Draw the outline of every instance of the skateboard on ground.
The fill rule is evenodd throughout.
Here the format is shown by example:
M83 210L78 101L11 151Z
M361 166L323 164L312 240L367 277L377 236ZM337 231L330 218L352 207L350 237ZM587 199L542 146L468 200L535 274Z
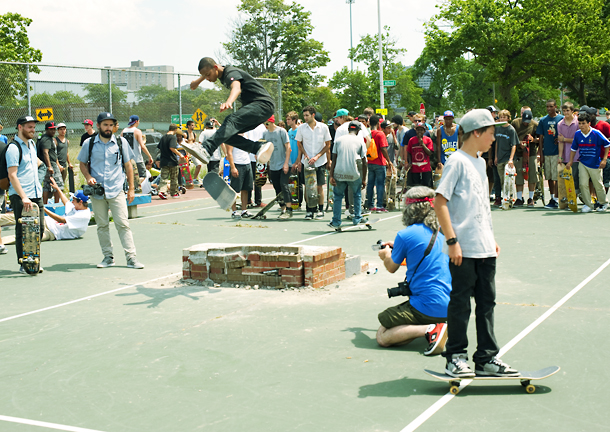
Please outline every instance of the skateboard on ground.
M438 186L442 177L443 172L443 168L441 167L440 169L437 165L437 169L436 167L433 174L433 187L435 190Z
M465 380L519 380L521 384L525 389L527 393L534 393L536 389L530 381L543 379L553 375L559 371L561 367L555 366L551 366L535 371L520 371L520 376L510 377L482 376L476 376L473 378L456 378L448 375L443 372L438 372L426 369L424 369L424 372L431 376L440 380L449 382L450 388L450 393L455 395L459 393L460 389L460 381Z
M364 222L354 225L342 225L332 229L337 232L342 232L350 230L357 230L355 229L361 230L367 228L365 229L371 230L373 229L372 225L376 223L381 219L379 218L375 218L373 219L366 221L368 222Z
M578 210L577 199L574 182L572 168L565 168L559 176L559 177L563 179L564 186L566 190L566 204L575 214ZM559 205L561 206L561 200Z
M194 185L190 170L188 157L185 157L180 159L180 170L185 182L185 188L188 189L193 189Z
M279 201L282 196L282 192L281 191L278 195L265 206L261 208L258 213L251 218L252 219L267 219L265 213L270 209Z
M537 171L537 179L533 199L534 204L536 204L537 200L541 198L543 206L545 205L544 188L544 178L543 176L544 174L542 166L538 166Z
M517 174L515 167L511 167L507 164L505 169L504 182L502 193L502 209L507 210L513 207L514 202L516 198L516 187L515 182Z
M68 172L69 192L71 193L75 193L74 173L73 169L69 167L68 168Z
M238 195L224 180L214 173L207 173L203 180L203 185L207 192L214 198L221 208L228 211L236 201L238 197Z
M568 208L568 201L567 196L566 185L565 180L563 176L563 173L566 167L564 163L560 163L557 168L558 172L558 208L562 210Z
M318 208L318 196L317 185L316 168L310 166L306 164L304 166L305 174L304 172L305 180L305 191L307 207L312 208Z
M525 181L529 180L529 149L527 141L524 141L523 144L524 146L522 150L522 156L523 160L522 167L523 177Z
M293 210L297 210L299 207L299 182L297 174L290 174L288 186L291 194L291 206Z
M39 208L36 203L32 203L32 209L29 211L23 211L21 217L16 221L22 225L22 241L23 251L22 258L19 259L19 262L27 273L31 275L35 275L39 273L40 265L40 244L41 238L39 214Z

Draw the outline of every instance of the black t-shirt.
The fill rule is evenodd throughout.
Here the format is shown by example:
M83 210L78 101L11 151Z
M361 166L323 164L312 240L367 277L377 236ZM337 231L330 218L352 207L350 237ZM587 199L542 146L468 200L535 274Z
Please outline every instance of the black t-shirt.
M85 140L92 137L96 135L96 132L95 132L91 135L89 135L86 131L81 137L80 146L82 147L83 144Z
M255 101L269 102L275 107L273 99L265 88L259 82L246 72L240 69L230 66L225 66L221 77L220 78L221 83L227 88L230 89L233 81L240 81L241 85L241 93L239 98L243 105L249 104Z
M55 137L51 137L45 134L37 141L37 154L39 159L45 163L47 162L43 157L43 150L48 150L49 160L57 163L57 154L55 141Z
M68 142L67 138L65 138L65 142L60 142L62 141L58 138L56 139L57 149L57 156L58 162L61 166L65 167L67 164L68 146Z
M179 166L178 156L169 149L173 148L176 149L178 148L176 136L173 134L165 134L161 139L158 145L160 152L160 166L162 167L166 166L170 167Z

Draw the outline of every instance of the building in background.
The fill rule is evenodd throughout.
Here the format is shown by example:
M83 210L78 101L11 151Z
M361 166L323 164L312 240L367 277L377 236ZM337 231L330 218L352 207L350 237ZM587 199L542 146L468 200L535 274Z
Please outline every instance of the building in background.
M158 85L165 87L168 91L174 89L174 78L173 74L157 73L154 72L174 72L174 67L169 65L153 66L144 66L143 61L131 61L131 66L127 68L113 68L123 70L111 70L110 73L112 83L118 86L125 86L128 91L136 91L145 86ZM102 84L108 84L108 71L101 70L101 74Z

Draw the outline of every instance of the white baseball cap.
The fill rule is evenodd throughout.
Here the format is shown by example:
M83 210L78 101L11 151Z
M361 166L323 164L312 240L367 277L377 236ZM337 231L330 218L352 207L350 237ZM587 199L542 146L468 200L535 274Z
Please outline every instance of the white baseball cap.
M493 117L490 111L486 109L475 109L465 114L461 119L460 126L464 133L471 132L478 129L490 126L499 126L507 124L509 122L496 122Z

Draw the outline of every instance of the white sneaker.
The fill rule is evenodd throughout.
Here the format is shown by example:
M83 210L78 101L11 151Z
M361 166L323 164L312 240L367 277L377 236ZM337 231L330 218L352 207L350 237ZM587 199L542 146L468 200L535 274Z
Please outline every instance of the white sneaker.
M445 373L450 376L458 378L470 378L475 377L475 374L469 366L467 362L467 358L466 354L453 354L451 358L447 360L446 366Z
M113 257L108 256L104 258L102 262L97 265L97 268L105 268L115 266L115 262L113 258Z
M599 212L605 212L607 210L608 206L607 202L606 204L605 204L600 207L598 207L596 211Z
M581 210L582 213L587 213L592 211L592 209L586 205L584 205Z
M139 269L143 269L144 267L145 266L136 259L137 258L133 258L129 260L128 259L127 266L128 268Z
M272 143L271 142L267 142L267 143L262 144L256 155L256 159L258 163L264 164L268 163L273 153L274 147Z

